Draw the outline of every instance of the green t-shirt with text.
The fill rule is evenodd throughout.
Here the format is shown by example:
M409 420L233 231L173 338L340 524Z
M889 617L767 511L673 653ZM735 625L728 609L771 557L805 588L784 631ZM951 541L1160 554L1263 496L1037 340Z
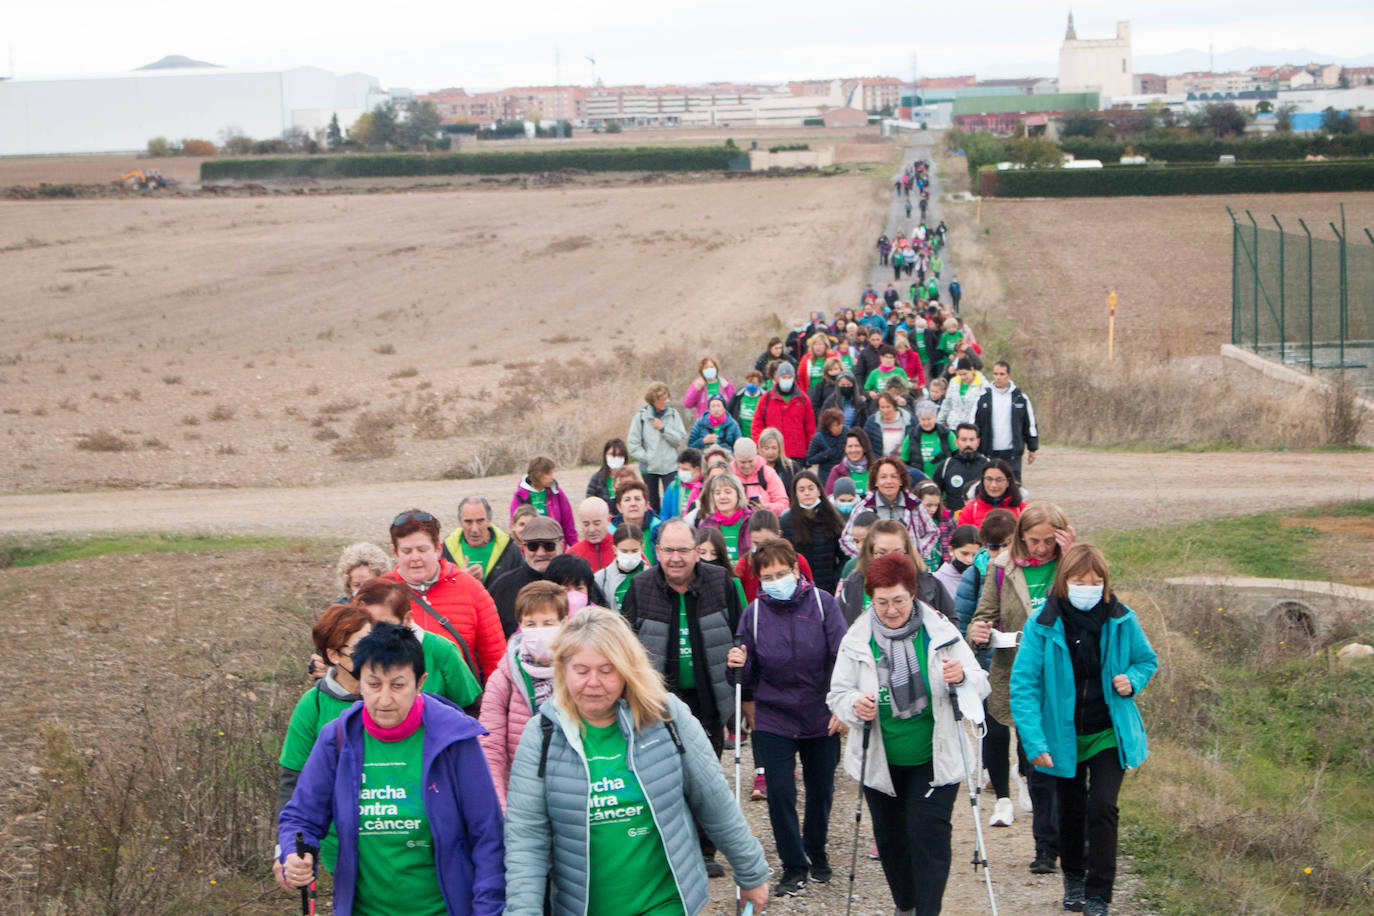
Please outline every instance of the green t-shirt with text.
M689 623L688 617L685 605L685 595L679 595L679 631L678 654L678 687L685 690L695 688L695 673Z
M720 526L720 530L727 547L729 559L731 563L739 559L739 535L744 523L743 519L733 524Z
M901 766L915 766L929 762L933 756L933 707L928 703L924 711L907 719L899 719L892 715L889 688L879 688L877 700L884 750L889 764ZM922 627L915 636L915 652L928 697L930 689L927 667L927 635ZM876 641L871 638L870 644L875 660L881 657Z
M902 368L894 365L893 369L885 370L880 367L871 370L865 382L864 387L866 391L882 391L890 377L897 376L909 382L908 376Z
M398 912L397 903L402 900L407 916L445 916L447 911L435 868L433 840L421 789L424 726L399 741L381 741L364 730L364 754L359 802L358 853L357 881L353 912L356 916L389 916Z
M680 916L684 910L650 806L640 782L627 763L627 741L617 722L601 728L584 723L584 746L591 789L588 806L589 862L587 912L601 916Z
M530 491L530 504L533 505L541 516L548 516L547 505L548 494L547 490L538 490L536 491Z
M1031 603L1031 617L1037 615L1041 610L1045 602L1057 568L1057 559L1040 566L1030 566L1022 567Z
M937 430L926 431L921 430L919 434L919 448L923 472L929 477L933 477L940 460L941 454L945 451L952 452L956 450L954 433L945 432L945 442L941 443L941 436Z
M739 401L737 420L741 429L742 436L751 438L752 421L757 409L758 404L762 396L762 392L756 395L742 394Z
M467 566L475 563L481 566L484 576L487 570L496 541L495 535L489 537L487 543L481 547L473 547L464 538L460 539L461 561L460 565Z

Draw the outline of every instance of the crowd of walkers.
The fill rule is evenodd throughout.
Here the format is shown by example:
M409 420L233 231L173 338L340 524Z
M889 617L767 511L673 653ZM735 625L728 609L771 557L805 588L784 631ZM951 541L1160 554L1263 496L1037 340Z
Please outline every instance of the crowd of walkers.
M344 549L337 571L344 595L313 626L312 684L295 707L280 755L277 880L287 890L310 885L322 865L333 875L334 912L349 914L698 914L707 903L709 880L731 873L741 902L756 909L831 881L852 837L831 838L828 828L839 765L858 782L896 913L939 914L953 854L952 809L961 784L991 783L990 828L1014 825L1013 771L1036 846L1031 873L1062 872L1064 908L1104 915L1113 895L1121 776L1146 758L1145 730L1134 700L1155 670L1155 656L1132 611L1115 597L1103 552L1079 541L1061 509L1029 494L1021 476L1039 452L1036 414L1005 359L989 361L960 313L957 280L941 286L947 227L928 227L929 165L916 161L896 181L896 194L919 200L920 222L877 242L879 263L895 269L884 291L867 286L853 306L796 319L787 336L770 338L736 385L712 355L678 391L654 381L574 504L549 457L535 456L498 519L491 498L464 498L447 535L439 516L413 507L389 524L390 551L363 542ZM748 797L765 802L777 861L771 864L740 809L740 748L752 754ZM735 751L735 790L720 763L726 748Z

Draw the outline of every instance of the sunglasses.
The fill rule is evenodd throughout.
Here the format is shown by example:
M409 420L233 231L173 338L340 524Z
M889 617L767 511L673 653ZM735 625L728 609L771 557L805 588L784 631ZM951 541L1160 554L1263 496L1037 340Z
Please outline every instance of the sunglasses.
M982 546L990 550L998 550L1002 549L1005 545L1004 543L996 542L986 543Z
M540 540L525 540L524 543L526 547L531 553L540 552L556 553L558 549L558 541L554 540Z
M438 519L426 512L417 510L403 513L394 518L391 524L393 528L404 524L409 521L417 521L424 524L434 523Z

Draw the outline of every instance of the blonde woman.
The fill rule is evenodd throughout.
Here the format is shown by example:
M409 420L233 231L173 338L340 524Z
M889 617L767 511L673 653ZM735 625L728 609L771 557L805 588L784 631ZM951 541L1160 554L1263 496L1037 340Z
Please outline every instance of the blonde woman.
M768 862L731 794L710 741L685 704L669 694L628 623L615 612L591 606L568 620L553 645L553 695L523 733L514 761L509 788L506 828L507 916L542 916L548 886L553 916L616 916L679 910L693 916L707 907L708 881L693 822L695 817L731 863L743 900L760 909L768 902Z
M389 571L393 565L391 557L380 547L368 542L360 542L347 546L342 552L336 568L343 594L336 603L348 603L365 582Z

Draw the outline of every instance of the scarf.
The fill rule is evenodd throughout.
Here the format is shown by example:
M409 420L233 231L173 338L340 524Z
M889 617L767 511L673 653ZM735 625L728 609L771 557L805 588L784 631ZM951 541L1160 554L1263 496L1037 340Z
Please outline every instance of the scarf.
M553 666L541 666L522 652L519 655L519 663L529 678L534 694L535 709L539 709L552 693Z
M708 413L707 416L709 425L715 427L723 425L726 419L726 415L722 414L720 417L716 417Z
M867 472L869 463L867 458L862 458L857 461L853 461L846 456L843 462L845 469L848 474L859 474Z
M929 699L915 650L915 636L921 628L919 607L914 600L911 617L903 626L893 629L886 627L879 618L876 612L872 612L872 633L881 656L876 660L880 685L888 689L892 714L897 719L907 719L923 713L929 705Z
M362 715L364 728L375 739L392 742L397 741L410 737L419 727L422 721L424 702L423 693L418 693L409 712L402 722L395 727L384 728L376 724L365 706Z
M1075 727L1077 734L1094 734L1112 727L1112 722L1103 692L1102 678L1101 635L1113 607L1105 599L1088 611L1081 611L1067 601L1051 596L1046 603L1053 602L1062 624L1069 651L1078 697L1074 711Z
M718 524L722 526L729 526L740 522L744 514L744 509L738 509L726 516L718 511L712 513L712 519Z
M1049 559L1041 560L1030 557L1014 560L1015 565L1022 568L1029 567L1039 567L1055 561L1059 558L1059 550L1057 544L1054 554Z

